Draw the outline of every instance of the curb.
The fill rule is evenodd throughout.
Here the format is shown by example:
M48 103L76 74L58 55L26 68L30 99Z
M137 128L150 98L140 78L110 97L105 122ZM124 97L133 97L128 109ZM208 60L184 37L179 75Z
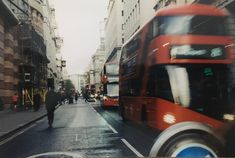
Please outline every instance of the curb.
M31 120L28 122L24 124L23 125L16 128L12 130L7 133L2 135L1 137L0 135L0 142L10 137L16 133L20 131L30 125L46 116L46 114L44 114L40 116L32 120Z
M28 122L24 124L23 125L16 128L12 130L7 133L2 135L1 137L0 135L0 142L1 142L17 133L18 132L29 126L37 121L42 119L43 118L47 115L47 113L45 110L45 114L43 114L40 116L32 120L31 120ZM55 108L55 110L58 109L60 105L57 105Z

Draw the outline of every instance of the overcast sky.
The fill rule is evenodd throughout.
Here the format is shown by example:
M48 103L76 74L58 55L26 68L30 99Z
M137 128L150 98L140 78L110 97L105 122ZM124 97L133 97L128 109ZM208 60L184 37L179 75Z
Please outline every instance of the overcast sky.
M88 65L91 60L91 57L95 52L98 47L99 43L100 33L100 22L106 17L107 7L108 0L53 0L53 4L56 10L56 18L59 29L59 33L63 38L64 42L62 50L62 55L65 59L67 63L67 68L68 74L72 74L83 73L85 69Z

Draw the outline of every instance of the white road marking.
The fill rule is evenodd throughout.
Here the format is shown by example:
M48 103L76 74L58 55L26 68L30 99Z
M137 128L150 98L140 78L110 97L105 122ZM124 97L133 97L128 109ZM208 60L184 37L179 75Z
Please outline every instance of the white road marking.
M141 153L136 150L131 144L124 139L121 139L124 144L132 151L139 157L144 157Z
M23 126L25 124L18 124L20 125L16 125L19 127Z
M131 144L124 139L121 139L122 142L134 153L139 157L144 157L141 153L136 150ZM97 116L98 114L101 118L107 125L114 133L118 133L117 130L115 130L102 116L92 107L94 106L92 106L88 103L93 110L97 113Z
M118 133L111 125L107 123L107 125L116 135Z
M77 143L78 139L78 134L76 134L75 142L76 141Z
M116 129L111 126L100 114L95 110L94 110L97 114L97 115L101 117L101 118L113 132L113 133L117 134L118 133Z
M115 129L102 117L94 108L90 103L88 103L89 105L98 116L100 116L100 117L107 125L113 132L113 133L117 134L118 133L116 129Z
M18 136L22 134L28 130L35 126L35 124L34 124L30 126L21 131L6 139L1 142L0 141L0 146L8 142Z

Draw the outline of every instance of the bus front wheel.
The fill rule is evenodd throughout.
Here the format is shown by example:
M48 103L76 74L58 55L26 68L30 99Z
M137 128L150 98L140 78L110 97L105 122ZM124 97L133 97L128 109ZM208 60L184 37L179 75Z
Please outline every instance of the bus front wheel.
M125 117L125 109L123 105L121 103L119 106L119 112L123 122L125 122L129 120Z
M161 148L156 156L169 157L218 157L219 153L221 152L221 148L222 148L219 142L212 136L208 134L190 133L181 133L165 142Z

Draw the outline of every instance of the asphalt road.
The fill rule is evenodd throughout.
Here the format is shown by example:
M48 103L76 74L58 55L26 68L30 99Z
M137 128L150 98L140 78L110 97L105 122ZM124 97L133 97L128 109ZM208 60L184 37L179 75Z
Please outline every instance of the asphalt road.
M15 158L36 157L40 158L53 157L91 157L95 156L108 157L138 157L147 156L153 143L154 138L156 138L158 132L152 130L145 126L129 122L125 123L122 122L115 109L101 110L98 103L92 103L88 104L81 100L76 104L66 104L57 109L55 113L55 120L52 129L48 129L47 119L45 118L35 123L6 140L0 143L0 158Z

